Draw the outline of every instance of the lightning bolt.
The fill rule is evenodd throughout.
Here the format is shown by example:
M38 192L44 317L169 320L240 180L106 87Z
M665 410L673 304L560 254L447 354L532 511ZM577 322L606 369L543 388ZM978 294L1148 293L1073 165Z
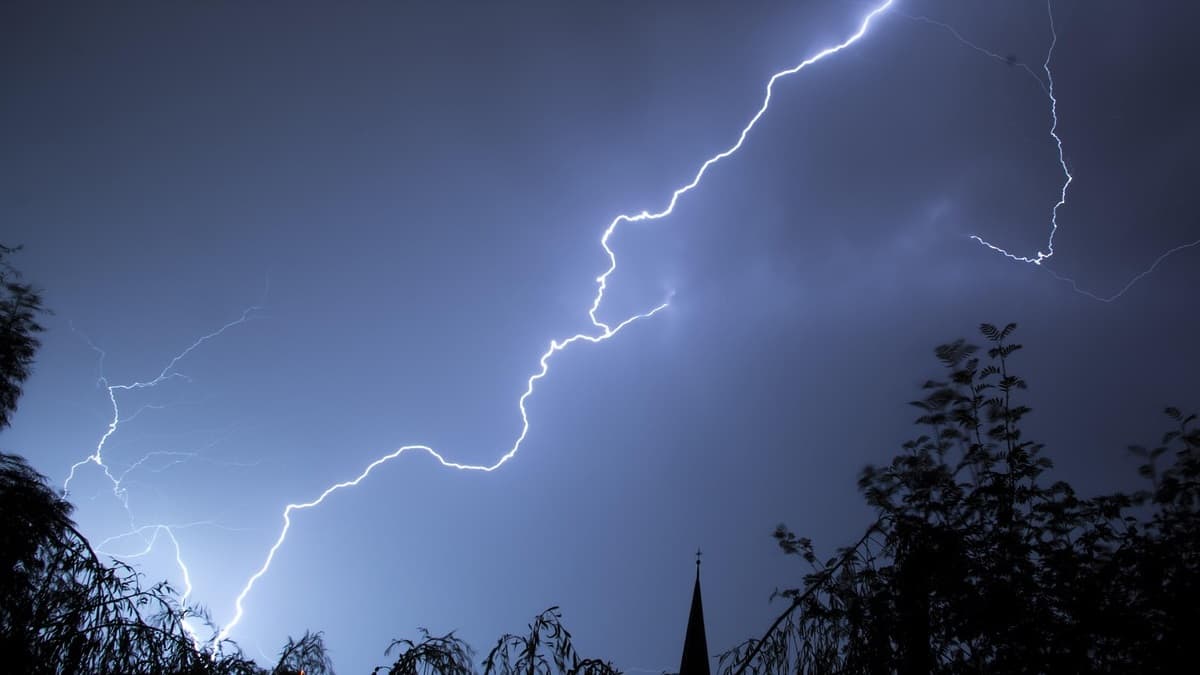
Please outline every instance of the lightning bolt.
M587 313L592 325L600 331L596 334L579 333L561 340L553 340L539 360L539 369L527 379L525 390L517 401L522 423L521 431L507 451L491 465L469 465L448 460L432 448L424 445L409 445L398 448L372 462L353 479L331 485L311 501L287 504L282 514L283 527L261 566L248 580L235 600L235 612L231 621L216 635L215 642L219 645L241 621L245 613L244 602L258 580L266 574L291 529L293 513L317 507L336 491L356 486L368 477L374 469L410 451L424 452L444 467L466 471L493 472L516 455L528 434L530 426L526 406L527 399L533 394L536 383L547 375L552 357L573 344L583 342L595 344L606 341L634 322L650 318L669 306L670 298L646 312L628 317L614 326L599 319L597 315L603 302L609 278L617 269L617 259L609 241L620 225L664 219L673 212L680 198L697 187L710 167L737 152L743 145L749 134L769 108L774 88L777 82L851 46L866 34L875 18L892 6L895 0L887 0L865 15L856 31L842 42L821 51L790 68L777 72L769 78L761 106L742 129L734 144L703 162L690 181L675 190L664 208L655 212L646 211L616 216L603 232L600 242L609 260L609 267L596 278L597 289Z
M1064 181L1061 186L1059 199L1051 211L1051 225L1045 251L1037 251L1034 257L1016 255L973 234L969 237L984 246L1013 260L1041 266L1043 262L1054 255L1054 238L1059 227L1057 219L1059 209L1066 203L1067 191L1074 178L1069 169L1065 160L1062 138L1057 133L1059 123L1057 109L1058 102L1054 92L1054 82L1050 64L1058 38L1054 23L1051 3L1047 0L1047 9L1052 39L1042 66L1046 76L1045 82L1023 63L1024 70L1036 80L1046 93L1050 101L1051 126L1049 132L1057 147L1058 160L1064 176ZM1002 61L1007 60L967 40L957 31L943 23L921 17L917 19L946 28L962 43L984 54Z
M1059 227L1058 210L1066 204L1068 189L1074 179L1065 160L1063 142L1058 133L1058 102L1054 92L1054 81L1050 65L1058 37L1055 25L1051 1L1047 0L1047 14L1052 38L1042 68L1045 74L1045 80L1026 64L1012 61L969 40L951 25L923 16L904 15L911 19L946 30L960 43L992 59L1019 67L1037 82L1050 101L1051 126L1049 132L1056 145L1059 163L1064 177L1058 200L1051 210L1050 228L1045 251L1037 251L1033 257L1017 255L974 234L969 237L985 247L1014 261L1032 264L1042 268L1059 281L1069 283L1074 291L1097 301L1111 303L1120 298L1137 283L1155 271L1160 264L1174 254L1200 245L1200 239L1179 245L1164 252L1153 261L1149 267L1133 277L1115 293L1109 296L1098 295L1081 287L1074 279L1059 274L1043 263L1054 255L1054 239Z
M180 606L185 605L193 590L190 573L182 558L182 554L178 540L175 535L176 530L203 525L211 525L211 521L204 521L179 525L167 525L161 524L147 525L135 528L128 532L107 538L99 543L95 548L98 553L124 559L134 559L143 557L150 554L154 548L159 536L164 534L172 543L177 564L181 570L184 584L184 589L179 599ZM141 538L143 545L142 549L120 555L107 551L107 545L135 536ZM144 535L148 531L153 533L148 538Z
M103 450L108 441L117 431L122 421L128 421L150 406L144 406L128 418L122 419L117 398L117 392L152 388L166 381L177 378L190 381L190 378L176 371L176 366L193 351L205 343L218 337L230 329L251 320L253 313L261 310L260 306L255 305L245 309L238 318L227 323L218 329L200 337L185 349L171 359L155 378L145 381L138 381L126 384L110 384L103 372L103 363L107 353L98 347L85 335L80 333L91 349L99 354L99 374L98 385L105 387L113 412L113 416L106 430L99 440L94 451L88 456L72 465L63 486L62 491L64 497L69 494L70 485L79 469L90 463L99 466L107 478L113 483L114 495L127 505L127 494L121 487L121 479L113 475L103 456Z
M150 473L161 473L173 467L194 461L207 463L223 467L229 467L246 468L258 466L260 462L247 462L219 461L203 456L202 452L219 444L222 440L217 440L202 447L195 451L164 450L148 452L131 464L116 477L117 482L122 485L130 474L141 469ZM155 458L170 458L159 465L150 466L149 463ZM134 418L123 420L127 422ZM122 493L126 492L122 487Z
M245 309L239 317L225 324L216 330L202 336L172 358L153 379L125 384L111 384L105 375L103 369L106 352L93 343L86 335L78 331L92 350L98 353L98 385L104 387L111 405L113 415L105 431L91 454L72 465L61 490L64 498L69 494L70 486L80 468L90 464L97 465L112 485L112 494L122 504L130 523L130 532L103 540L96 550L104 554L103 547L112 542L132 536L142 537L145 548L126 557L134 558L145 556L151 551L161 535L165 535L172 544L175 562L182 576L184 589L178 600L179 608L186 611L188 599L193 591L190 571L184 559L175 530L212 522L197 523L175 526L160 524L137 526L129 502L129 493L123 482L128 475L154 457L161 456L174 457L173 465L195 457L197 453L188 453L157 451L149 453L136 461L116 476L103 456L105 445L117 432L122 422L128 422L148 409L156 409L162 406L144 405L128 417L122 418L117 392L152 388L166 381L178 378L191 381L188 377L176 371L176 366L192 352L207 342L220 336L227 331L250 320L262 308L256 305ZM202 647L202 640L185 618L182 625L198 649ZM152 532L148 539L145 532Z
M1132 278L1119 290L1114 294L1106 297L1097 295L1080 287L1074 279L1060 275L1050 269L1046 268L1056 279L1070 284L1075 291L1096 300L1107 303L1112 303L1123 295L1138 282L1155 271L1158 266L1169 257L1181 251L1195 247L1200 245L1200 239L1179 245L1166 251L1153 261L1149 267Z
M204 644L198 633L188 620L187 613L187 602L194 590L189 570L183 558L181 547L174 531L203 525L221 527L210 521L199 521L199 522L176 525L155 524L139 527L122 534L107 538L97 545L96 550L99 553L128 560L143 557L151 553L160 535L165 535L170 541L173 549L175 562L181 572L184 588L177 601L178 607L186 613L180 623L188 635L197 651L203 651ZM141 550L119 556L104 549L107 545L134 536L142 538L144 546ZM152 532L149 538L144 537L147 530Z
M975 43L968 39L952 25L920 15L915 15L899 12L898 13L911 20L931 25L947 31L961 44L986 56L1006 64L1010 64L1020 68L1030 75L1038 84L1041 89L1050 97L1051 91L1046 82L1026 63L1012 60L995 52L989 50ZM1053 23L1050 30L1054 32ZM1055 41L1058 36L1054 35Z
M160 535L164 534L170 541L173 548L176 565L180 569L184 586L182 594L178 597L177 606L185 612L185 617L180 623L188 634L195 648L199 651L204 647L199 635L186 619L187 602L193 591L190 571L183 558L182 551L174 530L198 525L203 523L194 523L173 526L162 524L148 525L134 528L128 532L105 539L96 546L97 553L125 559L134 559L146 556L152 551ZM144 546L142 550L118 556L104 549L109 543L135 536L142 538ZM144 536L147 531L153 532L148 539Z
M522 421L522 430L507 452L491 465L476 465L460 463L448 460L432 448L425 445L408 445L400 447L370 463L355 478L329 486L312 501L287 504L282 515L284 524L275 542L270 548L262 565L248 580L235 600L235 613L233 619L218 634L215 640L218 644L227 638L244 616L244 601L258 580L268 572L277 553L282 546L292 525L292 512L313 508L323 503L327 497L342 489L356 486L368 477L377 467L410 451L423 451L444 467L467 471L491 472L501 467L516 455L528 434L530 426L525 402L533 393L537 381L545 377L549 371L549 361L552 356L577 342L601 343L618 334L622 329L638 320L650 318L668 306L668 302L663 302L649 311L629 317L614 327L605 326L599 335L576 334L564 340L554 340L539 359L540 369L528 378L525 391L517 401Z
M197 631L190 624L186 613L188 609L187 603L194 590L189 569L184 559L180 542L176 535L178 531L199 527L208 527L233 532L249 531L245 528L230 527L210 520L204 520L179 524L154 524L135 527L126 532L106 538L95 545L95 551L99 554L127 561L144 557L152 553L161 535L167 537L171 544L175 562L181 573L183 584L182 592L177 600L178 607L186 612L181 624L191 639L197 651L203 651L205 646ZM126 553L113 552L109 546L134 537L140 538L142 544L142 548ZM151 532L150 537L146 536L146 532Z
M412 450L427 455L444 468L491 473L516 456L529 434L530 422L526 405L538 382L548 375L553 357L576 343L597 344L609 340L635 322L653 317L670 306L671 297L646 311L628 317L614 324L599 318L610 278L618 269L617 256L609 242L621 225L661 220L671 215L682 197L699 186L710 167L738 152L769 108L777 82L855 44L866 35L875 19L893 7L895 0L886 0L869 11L861 20L856 31L840 43L820 51L792 67L773 74L767 81L762 103L742 129L731 146L701 163L690 181L675 189L662 210L618 215L609 222L599 240L608 260L608 267L595 279L596 291L586 312L594 331L552 340L538 360L538 367L526 380L524 390L516 401L522 428L505 452L491 464L466 464L450 460L428 445L404 445L372 461L353 478L330 485L310 500L286 504L281 515L283 525L261 564L247 580L236 597L232 619L212 640L217 650L244 618L247 599L259 580L267 574L285 542L298 512L318 507L338 491L357 486L381 466ZM1111 298L1104 298L1080 289L1074 281L1055 273L1043 264L1053 256L1059 209L1066 204L1068 189L1074 178L1067 165L1058 128L1057 101L1050 64L1058 38L1050 5L1047 1L1052 39L1042 66L1045 80L1027 64L1017 64L1037 82L1050 101L1051 126L1049 132L1057 147L1058 159L1064 178L1057 203L1051 208L1050 229L1045 249L1032 256L1019 256L974 234L970 237L989 249L1015 261L1037 265L1094 299L1112 302L1174 253L1200 245L1200 239L1167 251ZM114 415L93 453L73 466L62 488L65 495L78 469L90 463L98 465L113 484L113 492L128 509L128 496L121 480L151 457L143 457L118 476L114 476L102 456L106 444L121 424L137 415L122 419L118 402L118 392L151 387L173 378L187 378L174 369L193 349L250 319L257 306L244 311L241 317L204 336L171 360L153 380L113 386L103 375L104 352L88 342L100 355L101 370L100 383L106 387ZM141 537L146 547L134 557L148 554L160 536L168 537L174 546L175 558L183 574L185 589L181 603L192 594L191 578L171 525L144 525L105 542L109 543L131 536ZM1006 62L1006 58L972 43L950 25L924 17L909 17L949 31L961 43L989 57Z

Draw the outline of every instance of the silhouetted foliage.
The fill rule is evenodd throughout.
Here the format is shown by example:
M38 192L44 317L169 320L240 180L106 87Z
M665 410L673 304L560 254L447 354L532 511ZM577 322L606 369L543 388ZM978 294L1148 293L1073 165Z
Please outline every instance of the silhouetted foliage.
M608 662L595 659L580 659L573 646L570 634L561 623L561 614L557 607L552 607L539 614L529 625L527 634L503 634L484 660L484 675L619 675L619 671ZM398 657L391 667L378 667L372 672L392 675L472 675L476 672L473 665L474 652L465 642L451 633L438 637L431 636L427 629L421 628L422 639L418 642L406 639L393 641L386 653L398 652Z
M934 350L946 374L924 384L917 422L926 432L906 443L889 465L863 469L858 487L878 516L857 542L820 562L811 541L780 525L773 534L782 550L811 566L802 587L777 592L791 603L761 639L747 641L720 656L724 675L780 673L1163 672L1192 658L1189 641L1200 620L1200 437L1195 416L1167 407L1171 426L1156 447L1129 446L1149 487L1134 493L1080 498L1068 483L1042 478L1052 464L1041 445L1023 438L1020 425L1031 410L1018 400L1027 383L1009 370L1011 358L1022 347L1007 341L1016 326L982 326L986 351L961 339ZM202 610L185 606L165 581L143 588L140 574L119 560L102 561L71 520L71 506L20 456L0 452L0 668L3 672L234 675L333 674L321 632L287 640L273 669L261 669L231 641L212 644L217 631ZM533 619L526 634L503 634L483 661L482 675L618 675L612 663L578 656L556 606ZM0 245L0 427L7 427L38 347L40 296L2 258L15 250ZM438 637L421 628L421 641L394 640L385 652L397 660L372 672L393 675L475 675L474 651L452 633Z
M418 628L422 636L420 643L405 639L394 640L385 651L386 656L396 651L398 657L391 667L380 666L374 669L372 673L386 673L390 675L472 675L474 654L470 646L451 632L443 636L431 636L426 628Z
M810 541L779 525L774 535L784 553L801 556L812 568L803 587L780 592L793 603L761 640L749 640L721 656L723 673L1160 672L1191 658L1188 640L1200 620L1200 518L1200 433L1178 409L1166 409L1175 426L1155 449L1130 448L1147 462L1139 471L1153 483L1148 491L1083 499L1063 480L1047 484L1042 474L1052 466L1041 445L1023 438L1020 423L1031 410L1018 401L1026 382L1010 370L1011 357L1022 346L1007 342L1016 325L999 328L985 324L986 354L962 339L934 350L948 375L924 384L917 422L926 432L908 443L888 466L864 468L858 486L879 517L859 542L821 563ZM1169 455L1173 463L1161 471L1156 462Z
M199 648L185 621L191 619L208 626L205 616L183 607L171 587L163 582L144 589L137 571L119 561L103 562L70 518L72 509L22 457L0 451L0 671L18 673L125 673L257 673L262 672L230 643L224 644L226 654L212 654ZM36 320L43 310L40 296L31 286L19 282L19 275L3 258L17 249L0 247L0 429L7 426L32 367L42 326Z
M484 675L604 675L616 675L617 671L610 663L595 659L580 659L571 642L571 635L561 623L561 614L556 607L551 607L538 615L530 625L528 635L507 634L501 637L486 658L484 664Z
M217 631L201 608L186 607L166 581L143 589L141 576L131 567L117 560L102 561L71 519L72 505L48 486L47 481L18 455L0 454L0 671L36 675L47 673L244 675L332 675L333 669L321 632L306 632L299 640L288 638L273 669L263 669L245 656L233 641L212 644ZM0 430L8 426L40 345L38 315L45 312L40 295L4 259L19 249L0 246ZM609 662L578 658L557 608L550 608L533 620L528 635L503 635L486 659L484 675L618 675ZM474 675L474 651L452 633L436 638L421 628L422 641L395 640L384 654L398 653L393 666L374 669L392 675ZM210 632L207 638L194 632L197 626Z
M205 625L205 617L182 607L176 594L166 582L142 589L140 575L121 561L102 562L69 518L71 507L47 486L44 478L17 456L0 453L0 522L5 523L0 559L4 563L0 602L0 662L9 673L258 673L258 669L237 651L217 656L199 649L184 622L192 618Z
M140 574L120 561L102 562L70 520L71 506L46 484L46 480L18 456L0 453L0 521L7 525L0 532L0 559L5 573L0 582L0 656L3 672L52 673L234 675L330 675L334 672L321 633L305 633L299 640L288 638L273 669L265 670L244 656L234 643L226 640L214 649L211 636L217 632L201 610L183 607L173 589L164 582L142 589ZM526 635L503 634L485 660L483 675L620 675L609 662L578 657L557 608L551 608L535 617ZM395 640L384 653L398 655L391 667L380 666L372 672L393 675L475 675L473 650L452 633L437 638L421 628L421 641ZM205 628L208 638L194 634L188 626Z
M22 386L31 373L34 355L40 344L37 335L44 329L38 322L38 316L45 311L39 293L30 285L21 282L19 273L4 258L20 249L0 245L0 430L8 427L22 390Z
M289 637L286 644L281 651L278 663L271 671L271 675L333 675L333 666L326 649L321 632L312 633L307 632L298 640Z

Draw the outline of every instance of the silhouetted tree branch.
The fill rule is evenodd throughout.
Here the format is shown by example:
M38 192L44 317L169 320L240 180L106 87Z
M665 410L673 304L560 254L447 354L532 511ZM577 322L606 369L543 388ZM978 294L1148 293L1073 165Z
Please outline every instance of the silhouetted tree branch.
M40 294L30 285L20 282L21 275L5 259L20 248L0 245L0 430L9 426L25 381L31 375L34 356L40 344L37 334L43 331L43 327L38 321L38 316L45 312Z
M1175 426L1155 449L1130 448L1145 461L1138 472L1151 481L1151 490L1083 499L1064 480L1047 484L1042 475L1053 466L1043 447L1022 437L1022 422L1030 410L1018 400L1027 383L1011 370L1012 357L1022 346L1008 342L1016 325L979 327L988 345L983 359L979 348L961 339L934 349L948 375L924 384L924 398L914 402L924 433L906 444L888 466L864 468L858 486L879 517L864 539L823 564L818 564L810 541L780 527L774 535L785 553L800 556L814 568L802 588L779 593L793 602L761 639L747 641L721 656L725 675L778 673L1087 672L1156 672L1190 657L1190 626L1200 625L1200 432L1193 427L1196 418L1171 407L1166 410ZM1174 462L1164 470L1156 463L1170 455Z

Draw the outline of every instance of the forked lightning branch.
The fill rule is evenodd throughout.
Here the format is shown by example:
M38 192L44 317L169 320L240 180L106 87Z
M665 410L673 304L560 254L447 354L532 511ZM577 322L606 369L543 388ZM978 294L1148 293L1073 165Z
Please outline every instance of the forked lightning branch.
M282 554L297 512L318 507L337 492L359 485L380 466L410 452L423 453L445 468L467 471L494 472L518 454L531 429L526 404L539 382L549 374L554 356L579 343L597 344L607 341L635 323L652 317L669 307L670 295L657 305L613 323L599 318L610 278L618 271L618 258L609 241L621 225L660 220L670 216L681 199L700 185L709 168L736 153L768 110L778 83L854 45L866 36L878 18L893 7L896 0L887 0L864 15L853 33L839 43L818 52L795 65L772 75L767 82L762 103L728 148L704 161L689 181L675 190L661 210L618 215L610 221L599 240L608 260L608 266L596 279L596 290L587 311L593 330L550 341L515 404L521 420L520 431L493 463L479 465L456 462L430 446L418 444L402 446L380 456L349 479L332 484L308 500L286 504L281 515L282 522L278 535L267 549L262 563L248 578L235 599L233 613L215 638L217 643L227 638L243 619L255 584L270 571L273 562ZM257 307L251 307L237 319L200 338L173 358L153 379L125 384L111 384L101 373L101 380L112 406L112 419L92 453L72 466L63 487L66 492L80 469L95 464L112 484L113 495L124 505L130 520L130 532L107 541L129 536L140 536L146 546L135 555L145 555L160 538L171 542L185 587L181 602L187 602L191 594L190 574L175 530L196 525L137 524L129 508L123 473L116 476L105 461L104 448L123 422L119 400L121 394L130 390L150 388L170 379L187 378L176 369L182 360L206 342L254 318ZM1060 208L1066 205L1068 189L1073 179L1063 155L1063 142L1058 133L1058 107L1050 65L1057 38L1051 13L1050 20L1051 41L1042 67L1045 81L1027 66L1021 65L1038 82L1049 101L1051 123L1049 134L1056 146L1064 177L1059 199L1050 212L1050 230L1045 249L1031 256L1014 254L978 235L972 235L981 245L1012 260L1046 268L1044 263L1053 256ZM1080 289L1073 280L1055 276L1070 283L1077 292L1110 303L1151 272L1169 255L1200 244L1199 240L1169 250L1112 297L1102 297ZM990 57L1005 60L997 54L972 43L951 26L923 17L909 17L947 30L963 44ZM102 361L104 353L93 345Z

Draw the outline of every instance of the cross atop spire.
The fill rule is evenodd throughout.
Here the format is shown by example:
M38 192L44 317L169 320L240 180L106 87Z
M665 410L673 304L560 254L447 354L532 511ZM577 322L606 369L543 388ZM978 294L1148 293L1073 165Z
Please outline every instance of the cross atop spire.
M686 631L679 675L710 675L709 658L704 624L699 573L702 553L698 547L696 554L696 577L694 585L692 601Z

